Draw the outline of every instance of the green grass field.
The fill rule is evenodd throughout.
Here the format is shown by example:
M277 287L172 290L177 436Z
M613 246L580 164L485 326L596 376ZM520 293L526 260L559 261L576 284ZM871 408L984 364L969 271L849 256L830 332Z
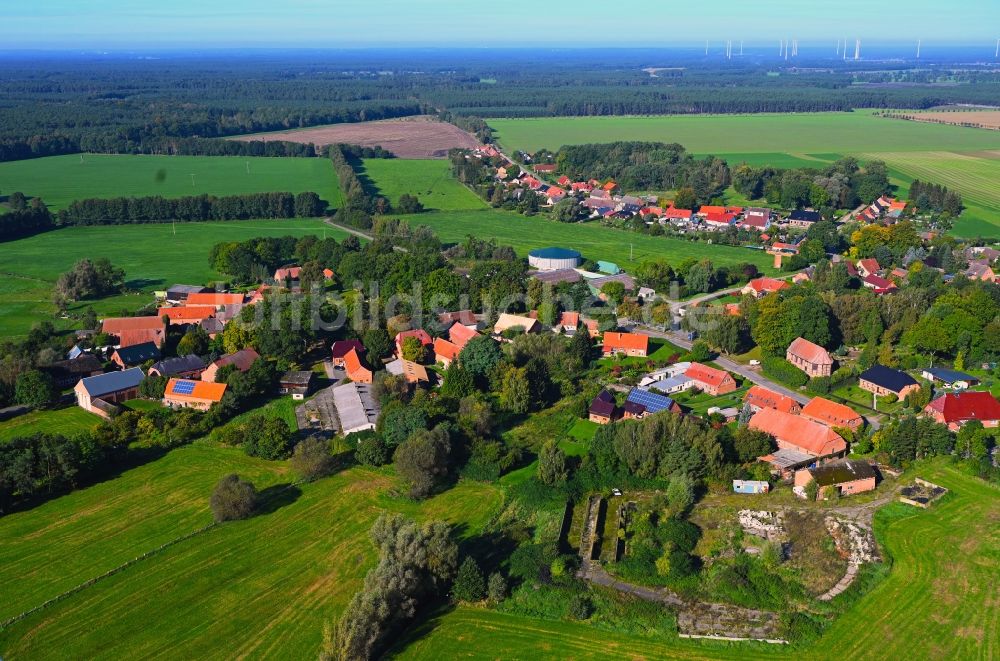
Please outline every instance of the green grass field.
M55 308L51 301L52 287L59 275L69 269L78 259L108 257L117 266L125 269L128 287L148 292L178 283L204 284L222 276L208 265L209 250L214 243L227 240L244 240L252 237L315 234L341 239L348 235L313 218L263 221L234 221L203 223L152 224L66 228L2 244L3 257L0 264L0 336L25 334L35 322L48 319L60 327L73 325L55 318ZM136 309L150 302L148 294L117 296L93 302L84 302L73 307L71 313L92 304L98 313L117 313L123 309Z
M565 224L539 217L530 217L499 210L486 209L479 211L433 212L403 217L414 223L427 225L445 242L459 242L472 235L482 239L495 238L500 244L513 246L519 255L526 256L531 249L553 246L559 246L579 250L585 258L612 261L627 269L646 259L661 258L676 264L688 257L711 259L715 265L734 264L744 262L754 263L763 271L772 272L772 260L766 253L750 249L709 244L668 237L653 237L602 226L595 222Z
M169 198L206 193L218 196L262 192L315 192L332 206L340 205L341 197L336 176L329 161L322 158L289 158L123 155L75 154L4 163L0 163L0 189L5 195L18 190L29 196L40 196L52 209L61 209L76 199L158 195Z
M421 504L387 494L397 483L388 473L357 468L310 484L250 520L222 525L176 545L74 595L0 633L0 653L6 658L72 658L165 656L176 658L220 658L249 657L314 658L319 650L323 623L338 616L376 558L366 533L381 511L400 511L419 518L441 518L460 525L460 536L476 534L501 503L497 487L464 483ZM4 586L0 617L9 617L171 539L200 528L211 521L207 500L216 481L227 473L238 472L262 487L286 484L291 478L284 462L268 462L246 457L241 451L196 443L109 481L0 520L0 578Z
M681 143L693 154L739 154L744 153L811 154L895 151L974 151L1000 148L1000 132L978 129L892 120L873 116L868 110L849 113L766 114L748 115L685 115L622 117L554 117L519 119L490 119L489 124L496 131L498 140L505 148L532 151L542 148L557 149L563 145L633 140Z
M22 436L41 431L48 433L70 435L92 429L101 421L99 417L76 406L68 407L54 410L37 410L0 422L0 442L6 441L18 436Z
M403 193L408 193L417 196L426 209L447 211L458 210L470 210L486 208L486 203L452 176L449 162L445 160L365 159L358 176L367 176L385 197L395 204Z
M927 511L892 503L878 518L875 528L895 561L890 575L840 616L817 642L801 647L731 644L626 636L580 623L542 620L472 608L459 608L431 621L401 650L400 659L461 658L473 659L526 658L758 659L767 658L829 659L996 659L1000 645L1000 605L995 597L995 577L1000 565L1000 490L940 462L927 465L912 473L948 487L954 493Z

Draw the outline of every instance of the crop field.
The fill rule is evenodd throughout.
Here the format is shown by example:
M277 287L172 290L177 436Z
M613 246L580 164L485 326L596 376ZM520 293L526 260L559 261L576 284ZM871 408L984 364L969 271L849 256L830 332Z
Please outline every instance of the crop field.
M970 125L993 129L1000 129L1000 110L983 110L939 111L928 111L910 112L904 115L913 121L931 122L956 125Z
M808 154L946 150L951 151L974 151L1000 148L1000 132L952 126L892 120L873 116L868 110L848 113L765 114L751 115L682 115L627 117L560 117L517 119L491 119L488 124L495 129L499 141L505 148L532 151L542 148L556 149L563 145L631 140L677 142L695 154L730 154L753 153Z
M668 659L680 658L757 659L789 658L914 659L991 659L1000 654L1000 608L995 595L995 577L1000 565L1000 490L938 461L912 473L952 489L951 495L926 511L892 503L877 517L876 530L894 561L889 576L847 609L818 640L802 648L745 644L701 643L674 638L660 639L625 636L580 623L542 620L472 608L459 608L430 621L399 654L401 658L424 659L448 657L475 659L516 658L623 658Z
M208 265L209 250L214 243L226 240L244 240L252 237L315 234L341 239L347 237L346 233L314 219L290 219L259 221L227 221L223 222L70 227L0 244L3 256L0 267L0 336L25 334L34 322L47 319L59 326L61 321L54 318L55 307L52 303L52 287L60 274L68 270L78 259L106 257L126 271L127 287L147 292L177 283L202 284L221 276ZM144 294L115 296L97 301L84 301L70 308L71 313L92 305L98 313L138 308L150 301L150 297Z
M867 152L862 157L883 160L904 178L903 186L907 186L914 179L942 184L961 193L966 209L955 226L954 233L960 236L1000 237L1000 169L1000 150L959 153L951 151L905 152Z
M362 178L367 177L380 193L395 204L403 193L408 193L417 196L426 209L447 211L458 210L470 210L486 208L486 203L452 176L449 162L441 160L397 159L366 159L357 174Z
M243 141L258 140L271 141L276 140L327 145L335 143L354 144L371 147L380 146L401 158L413 159L444 158L450 148L474 148L479 145L475 137L453 125L428 116L415 116L403 118L365 122L337 124L284 131L261 133L232 138Z
M74 405L65 408L53 410L37 410L0 422L0 443L19 436L23 436L40 431L48 433L70 435L92 429L101 421L99 417Z
M501 501L497 487L463 483L421 504L385 494L396 485L390 473L357 468L299 487L286 488L291 479L284 463L247 458L241 451L196 443L106 482L0 520L0 572L6 593L0 611L7 618L173 538L193 532L212 521L207 502L214 482L227 473L238 472L269 492L264 511L251 520L223 524L179 543L0 632L0 652L6 658L133 658L151 656L214 658L254 657L315 658L325 622L338 616L376 557L366 534L380 511L399 511L418 518L441 518L461 526L462 537L478 533Z
M469 234L482 239L495 238L499 244L513 246L519 255L526 256L531 249L552 246L566 247L580 251L585 258L613 261L626 269L650 258L661 258L675 264L688 257L711 260L716 265L736 264L744 262L754 263L763 271L772 272L772 259L764 252L745 248L707 244L669 237L653 237L602 226L594 222L567 224L536 217L527 217L511 212L485 209L478 211L435 212L403 217L413 223L430 226L444 242L462 242Z
M331 163L325 158L287 158L76 154L0 163L0 192L6 195L17 190L30 197L41 197L51 209L59 210L76 199L151 196L172 198L201 194L220 196L261 192L315 192L332 206L340 205L341 193Z

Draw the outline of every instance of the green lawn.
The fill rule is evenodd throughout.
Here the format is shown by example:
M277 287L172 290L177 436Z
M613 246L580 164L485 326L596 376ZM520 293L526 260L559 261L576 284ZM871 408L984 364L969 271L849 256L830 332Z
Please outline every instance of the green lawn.
M218 196L262 192L315 192L332 206L340 205L341 195L336 176L328 158L287 158L131 155L75 154L0 163L0 189L5 195L18 190L29 196L40 196L52 208L60 210L76 199L145 196L157 195L170 198L204 193Z
M500 244L513 246L519 255L526 256L531 249L553 246L559 246L579 250L585 258L612 261L625 268L633 267L643 260L657 258L676 264L688 257L711 259L716 265L746 262L754 263L764 272L773 273L773 259L764 252L745 248L716 245L669 237L654 237L603 226L595 222L565 224L539 216L527 217L516 213L490 209L477 211L432 212L402 217L413 223L427 225L445 242L459 242L472 235L482 239L495 238Z
M673 659L982 659L995 658L1000 641L1000 607L994 593L1000 546L997 523L1000 518L1000 490L938 461L911 472L953 490L951 495L926 511L897 504L890 505L876 519L876 530L894 561L889 576L848 608L816 642L794 647L688 641L672 637L622 635L584 623L543 620L473 608L458 608L434 619L408 641L399 656L408 659L464 658L469 659L551 658L598 659L612 658Z
M55 306L51 304L52 286L60 274L68 270L78 259L108 257L117 266L125 269L128 287L148 292L178 283L203 284L223 277L208 264L209 251L214 243L229 240L244 240L252 237L314 234L343 239L348 233L328 226L316 219L291 219L285 220L250 221L74 227L57 230L2 244L0 268L0 336L25 334L34 322L48 319L60 327L73 327L72 321L55 319ZM72 314L91 304L100 313L118 314L122 309L136 309L150 302L148 294L119 296L73 306Z
M681 115L626 117L556 117L488 120L501 144L508 150L521 149L532 151L542 148L557 149L562 145L634 140L680 143L695 154L789 154L793 155L893 151L974 151L1000 148L1000 132L952 126L892 120L873 116L869 110L846 113L763 114L743 115Z
M367 176L378 189L381 194L395 204L401 195L405 193L417 196L426 209L447 211L484 209L488 205L474 193L455 179L452 175L449 161L424 159L417 160L397 159L366 159L358 172L359 176Z
M37 410L0 422L0 441L6 441L19 436L23 436L42 431L48 433L70 435L92 429L101 421L99 417L74 405L64 408L52 410Z
M738 409L742 408L742 400L749 386L743 386L732 392L724 395L714 396L705 392L694 394L690 391L685 391L672 396L681 406L692 411L695 415L704 416L709 408L716 407L723 408L734 407Z
M275 496L271 510L250 520L225 524L171 547L0 632L0 652L6 658L133 658L153 656L230 659L240 657L316 658L324 623L337 617L376 558L367 531L382 510L399 511L420 518L442 518L459 525L461 537L478 533L501 502L497 487L463 483L421 504L385 494L397 485L388 472L356 468L302 487L283 501ZM213 485L221 476L234 471L251 479L260 488L290 482L286 462L268 462L247 457L241 451L195 443L115 479L0 519L0 580L5 587L0 616L9 617L171 539L200 528L212 520L207 502Z

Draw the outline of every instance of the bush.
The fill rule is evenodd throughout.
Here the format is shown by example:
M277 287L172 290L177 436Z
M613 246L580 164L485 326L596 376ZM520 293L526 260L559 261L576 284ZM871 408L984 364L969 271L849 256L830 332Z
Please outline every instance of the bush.
M809 377L802 371L783 358L777 357L765 357L762 361L762 371L764 375L781 382L789 386L797 388L803 386L809 381Z
M811 393L821 395L829 393L831 389L831 377L817 377L810 379L806 386L806 390Z
M571 599L569 603L569 613L572 618L579 620L586 620L594 613L594 605L592 600L588 595L582 594L576 594Z
M311 481L329 474L333 468L333 458L330 454L330 446L328 442L316 436L311 436L296 444L290 463L293 469L304 480Z
M246 455L272 460L284 459L289 456L291 449L292 433L287 422L280 418L266 418L262 416L255 416L252 423L246 426L247 435L242 444Z
M231 474L222 478L214 489L210 499L210 506L216 522L245 519L251 516L256 507L257 493L253 484L242 479L237 474Z
M355 453L355 459L361 464L375 467L384 465L389 462L391 455L390 449L380 436L375 435L371 435L362 439L358 444Z

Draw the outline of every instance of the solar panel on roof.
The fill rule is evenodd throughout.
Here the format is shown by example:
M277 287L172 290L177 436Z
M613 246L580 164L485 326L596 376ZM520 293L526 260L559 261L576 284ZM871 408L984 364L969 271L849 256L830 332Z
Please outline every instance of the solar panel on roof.
M627 399L632 402L643 405L649 413L655 413L669 408L673 402L671 399L642 389L633 389L629 394Z
M177 381L174 386L173 391L175 394L188 395L192 394L196 384L194 381Z

